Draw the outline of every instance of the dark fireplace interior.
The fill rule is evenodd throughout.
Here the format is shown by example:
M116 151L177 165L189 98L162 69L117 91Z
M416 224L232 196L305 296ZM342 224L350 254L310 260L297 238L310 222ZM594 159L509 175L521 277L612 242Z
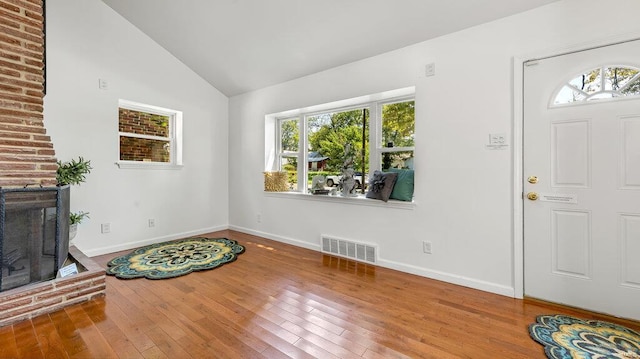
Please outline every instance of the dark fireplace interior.
M0 291L4 291L24 285L53 279L68 256L69 206L70 190L68 185L60 187L32 188L0 188L0 257L2 261L2 274L0 278Z

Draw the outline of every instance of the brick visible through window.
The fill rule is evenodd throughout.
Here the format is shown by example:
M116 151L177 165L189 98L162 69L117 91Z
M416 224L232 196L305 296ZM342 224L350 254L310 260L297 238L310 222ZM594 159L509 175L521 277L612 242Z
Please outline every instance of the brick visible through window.
M179 164L171 157L176 156L176 149L175 126L181 122L175 119L181 116L181 112L121 100L119 110L119 161L167 163Z

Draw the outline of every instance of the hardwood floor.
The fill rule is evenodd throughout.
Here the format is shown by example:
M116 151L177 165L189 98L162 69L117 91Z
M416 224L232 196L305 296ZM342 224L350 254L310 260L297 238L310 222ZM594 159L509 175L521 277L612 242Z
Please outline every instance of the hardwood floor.
M527 327L540 314L565 313L588 319L599 319L621 323L640 331L640 323L619 320L592 313L530 300L522 301L343 259L233 231L221 231L210 235L238 240L246 249L236 262L208 271L194 273L178 278L154 281L145 279L121 280L108 276L106 297L0 329L0 358L361 358L545 358L542 347L529 338ZM92 258L102 265L123 252Z

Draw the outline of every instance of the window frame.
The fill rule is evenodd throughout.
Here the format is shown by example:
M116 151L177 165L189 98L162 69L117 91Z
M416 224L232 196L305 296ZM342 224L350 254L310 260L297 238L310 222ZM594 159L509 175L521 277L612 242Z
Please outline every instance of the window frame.
M383 153L387 153L413 151L415 157L415 146L405 147L382 147L382 111L384 105L411 101L415 102L415 87L389 92L393 95L367 96L363 98L348 100L317 106L318 108L301 109L277 114L271 116L274 121L275 134L274 139L275 160L270 169L267 164L266 171L273 170L278 171L282 169L282 158L297 155L298 160L297 167L297 183L296 188L286 193L308 195L307 179L309 170L307 165L308 157L308 150L302 150L308 148L308 118L322 114L335 113L356 110L368 109L369 117L366 125L369 129L369 167L366 172L368 176L376 170L381 170ZM281 130L283 121L291 120L298 119L299 139L298 152L283 151ZM346 199L365 197L363 195Z
M127 100L119 99L118 104L118 130L120 121L119 109L124 109L164 116L169 117L169 133L168 137L147 135L118 131L118 145L116 166L122 169L138 168L155 169L178 169L182 168L182 119L183 115L181 111L141 103ZM120 142L120 137L138 138L165 141L169 143L170 149L169 154L170 162L165 162L120 160L121 153Z

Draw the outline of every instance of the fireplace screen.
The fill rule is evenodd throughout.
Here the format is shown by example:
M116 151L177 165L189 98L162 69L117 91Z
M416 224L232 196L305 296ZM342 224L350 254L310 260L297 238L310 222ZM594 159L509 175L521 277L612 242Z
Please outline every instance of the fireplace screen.
M0 257L2 261L2 274L0 278L0 292L31 283L39 282L55 278L57 271L67 258L68 252L69 206L69 186L61 187L35 188L16 188L6 189L0 188Z

